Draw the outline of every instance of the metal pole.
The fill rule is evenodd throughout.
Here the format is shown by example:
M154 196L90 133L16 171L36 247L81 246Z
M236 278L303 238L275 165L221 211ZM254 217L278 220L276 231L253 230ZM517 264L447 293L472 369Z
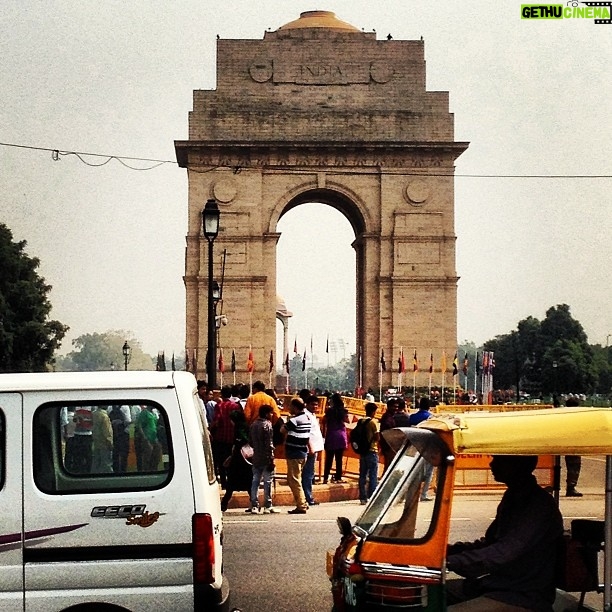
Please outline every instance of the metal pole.
M208 330L208 350L207 355L208 357L206 367L208 388L214 390L217 388L216 381L216 369L215 365L216 355L216 333L215 306L213 296L213 239L208 239Z
M610 612L611 608L612 558L612 463L612 456L606 456L606 463L605 498L605 519L604 528L605 532L604 543L604 608L605 612Z

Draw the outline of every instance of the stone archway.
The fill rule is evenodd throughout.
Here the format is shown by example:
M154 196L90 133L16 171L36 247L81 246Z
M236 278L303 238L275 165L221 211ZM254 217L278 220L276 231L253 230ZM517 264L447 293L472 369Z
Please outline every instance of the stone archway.
M267 378L270 351L276 346L276 224L284 212L305 202L322 202L341 210L356 231L357 344L361 349L364 386L378 386L380 351L384 349L388 365L382 383L393 385L392 367L403 347L411 371L412 350L432 351L438 364L443 350L448 354L456 349L456 288L454 216L454 161L467 147L467 143L455 142L447 92L427 92L423 41L377 40L374 32L364 32L323 11L310 11L275 31L266 31L263 40L217 40L217 90L194 91L194 106L189 119L189 140L175 142L178 163L189 171L189 203L185 282L187 294L187 352L196 356L198 376L205 371L207 270L205 241L201 233L201 211L208 197L217 199L221 210L221 230L215 244L215 278L221 276L221 254L225 248L224 311L230 323L220 331L219 346L227 354L235 350L237 371L244 375L249 348L254 352L256 377ZM281 364L285 356L276 356L275 364ZM416 384L423 384L424 371Z

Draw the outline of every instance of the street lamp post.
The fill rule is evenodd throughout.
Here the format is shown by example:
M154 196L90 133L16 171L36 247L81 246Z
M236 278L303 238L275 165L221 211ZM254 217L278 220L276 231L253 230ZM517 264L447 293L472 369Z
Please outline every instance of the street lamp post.
M126 372L128 369L128 364L130 360L131 354L131 348L126 340L122 348L122 352L124 357L124 368Z
M215 302L213 272L213 243L219 232L220 213L216 199L209 199L206 204L202 214L203 233L208 242L208 297L207 346L208 346L206 366L208 389L216 389L216 369L215 365L216 351L216 335Z

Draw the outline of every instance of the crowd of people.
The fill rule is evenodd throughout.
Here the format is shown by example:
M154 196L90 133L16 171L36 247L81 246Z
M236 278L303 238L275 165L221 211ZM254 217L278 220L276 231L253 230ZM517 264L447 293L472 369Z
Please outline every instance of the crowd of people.
M124 405L96 406L83 405L68 409L67 405L60 409L60 421L64 446L64 464L67 471L73 474L122 474L129 471L146 472L154 472L164 468L162 461L167 445L164 421L155 407L147 405Z
M351 424L349 413L339 392L329 394L325 412L319 420L319 396L305 388L285 406L290 414L285 420L281 416L281 403L273 389L268 389L262 381L253 382L252 390L246 385L222 386L218 402L213 399L205 381L198 381L198 393L211 437L214 461L219 481L224 492L221 503L222 510L226 511L234 492L247 492L250 498L249 513L275 513L272 498L275 470L275 447L283 445L287 468L287 483L294 497L295 507L290 514L305 514L309 508L319 504L312 491L316 480L315 469L320 453L324 451L322 484L346 482L343 476L344 456L350 442L350 432L357 424ZM377 403L369 402L365 405L367 445L359 455L359 490L361 503L366 504L378 485L379 455L386 470L394 453L379 434L383 430L399 426L412 426L431 415L427 398L422 398L419 411L411 416L407 414L405 401L398 396L389 399L380 420L376 419ZM432 475L430 471L425 478L421 499L429 502L428 491ZM263 500L259 499L259 490L263 488Z

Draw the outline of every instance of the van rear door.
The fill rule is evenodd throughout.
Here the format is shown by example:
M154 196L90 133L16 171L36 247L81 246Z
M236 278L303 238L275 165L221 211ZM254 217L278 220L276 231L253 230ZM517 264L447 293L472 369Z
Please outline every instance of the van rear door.
M0 530L0 610L17 610L23 608L23 542L22 521L23 514L22 495L23 470L22 451L22 395L11 393L1 393L0 398L0 514L2 518Z

